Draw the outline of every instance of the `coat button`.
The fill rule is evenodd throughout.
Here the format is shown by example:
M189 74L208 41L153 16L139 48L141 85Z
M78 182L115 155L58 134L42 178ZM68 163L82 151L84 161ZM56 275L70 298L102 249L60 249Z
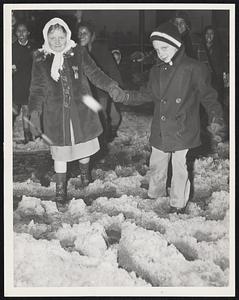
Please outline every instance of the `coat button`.
M180 98L176 98L176 102L177 104L181 103L182 99Z
M161 120L164 121L166 120L166 117L165 116L161 116Z

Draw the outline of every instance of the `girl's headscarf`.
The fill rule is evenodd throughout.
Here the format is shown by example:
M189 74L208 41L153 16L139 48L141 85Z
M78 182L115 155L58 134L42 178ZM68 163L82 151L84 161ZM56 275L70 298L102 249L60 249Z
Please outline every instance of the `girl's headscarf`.
M60 77L59 70L62 69L63 61L64 61L63 54L65 53L72 48L76 46L76 43L72 40L71 39L71 32L68 26L62 19L58 18L53 18L45 25L43 31L44 43L42 47L44 51L50 53L54 54L54 57L53 62L51 68L51 77L56 81L58 81ZM50 26L58 24L62 26L66 31L67 42L64 50L60 52L56 52L51 49L48 43L48 36L47 38L48 31L50 27Z

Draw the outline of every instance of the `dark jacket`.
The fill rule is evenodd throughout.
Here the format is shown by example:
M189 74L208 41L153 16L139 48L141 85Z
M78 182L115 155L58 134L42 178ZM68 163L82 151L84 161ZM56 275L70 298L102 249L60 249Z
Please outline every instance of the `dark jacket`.
M121 88L123 84L120 72L116 63L110 51L106 42L97 40L93 42L92 47L90 54L91 56L99 67L104 71L104 73L111 77L112 79L118 82ZM97 99L104 97L102 98L108 97L105 92L98 88L93 89L93 90Z
M228 72L228 69L227 64L228 66L226 54L222 44L218 43L213 43L211 47L208 49L204 41L200 44L197 55L199 60L200 61L206 64L209 69L211 73L213 87L217 89L217 83L223 87L223 72Z
M205 65L192 58L187 57L183 46L174 57L172 67L168 64L162 63L153 67L150 72L149 81L146 89L130 92L130 97L127 104L136 105L148 101L154 101L155 105L153 119L151 127L151 132L150 141L151 145L163 151L168 152L181 150L196 147L201 144L200 137L200 115L199 111L200 103L204 106L209 116L209 121L221 121L223 113L220 105L217 99L217 93L210 85L210 78L209 73Z
M12 65L16 66L17 71L13 73L13 83L12 87L13 91L13 102L17 104L21 104L26 105L28 104L29 91L31 78L31 73L33 57L33 52L36 48L34 43L32 41L28 41L27 45L23 46L16 40L12 46Z
M43 52L36 52L32 70L32 78L30 91L29 106L30 112L35 111L42 112L43 107L43 121L44 133L52 140L54 145L60 146L71 145L70 132L70 118L72 121L75 143L85 142L99 136L102 131L102 127L99 119L98 114L89 109L82 101L82 96L91 93L88 81L86 77L94 84L104 90L108 91L117 84L100 70L84 48L77 46L69 51L64 55L64 60L63 67L60 78L58 82L54 81L51 76L51 67L53 59L53 55L44 56Z

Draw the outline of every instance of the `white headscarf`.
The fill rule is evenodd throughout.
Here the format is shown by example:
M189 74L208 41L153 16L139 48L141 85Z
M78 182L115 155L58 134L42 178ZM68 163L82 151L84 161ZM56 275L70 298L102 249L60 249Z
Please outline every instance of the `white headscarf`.
M71 39L71 32L68 26L62 19L58 18L53 18L45 25L43 31L44 43L42 47L44 51L50 53L54 54L54 57L53 62L51 68L51 77L56 81L58 81L60 77L59 70L62 69L63 61L64 61L63 54L72 48L76 46L76 43L72 40ZM54 25L58 24L62 26L66 31L67 40L65 49L61 52L56 52L51 49L49 45L48 40L47 34L50 26Z

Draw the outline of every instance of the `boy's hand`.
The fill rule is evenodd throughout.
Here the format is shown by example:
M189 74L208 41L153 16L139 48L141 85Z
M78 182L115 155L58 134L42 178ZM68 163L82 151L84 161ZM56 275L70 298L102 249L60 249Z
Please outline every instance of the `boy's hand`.
M114 88L113 86L109 92L110 97L114 100L113 101L117 102L121 102L121 103L125 102L129 98L129 94L127 93L119 87L118 86L114 86Z
M207 127L207 129L212 135L214 140L215 139L217 142L221 142L225 136L225 127L224 123L220 122L221 123L213 122Z

